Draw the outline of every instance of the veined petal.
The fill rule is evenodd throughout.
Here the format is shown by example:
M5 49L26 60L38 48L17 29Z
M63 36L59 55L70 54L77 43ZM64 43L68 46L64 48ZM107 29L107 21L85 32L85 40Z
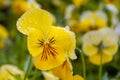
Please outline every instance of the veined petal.
M44 34L46 34L48 31L50 26L52 25L53 21L53 20L50 13L44 10L37 8L33 8L35 9L31 9L26 12L18 19L17 24L17 29L22 33L28 35L32 30L37 29L41 30L43 33Z
M48 38L49 40L52 36L54 38L55 42L56 43L52 44L54 48L55 46L57 48L58 47L66 51L67 54L69 54L73 52L74 52L74 50L76 46L75 44L76 44L75 36L73 32L69 31L64 28L58 27L51 27L51 29L49 33Z
M28 42L27 40L28 44L28 49L30 53L33 57L35 57L42 53L43 51L44 46L43 45L45 41L45 34L44 36L42 32L38 30L36 30L32 31L28 36L28 40L27 38Z
M98 48L93 45L89 44L91 45L85 44L83 44L83 50L86 55L91 56L95 54L97 54L98 50Z
M118 44L114 45L112 45L107 47L103 49L103 53L110 55L112 55L116 54L116 53L118 49Z
M72 67L69 61L70 60L66 60L63 64L53 69L52 68L52 73L56 76L63 80L67 80L65 79L70 80L74 80L72 79L72 75L73 71L72 73Z
M49 70L56 67L60 65L66 60L66 56L64 51L60 49L57 48L56 51L56 53L50 53L50 52L43 55L42 53L38 56L34 58L34 63L35 67L41 70Z
M91 63L96 65L100 65L100 60L101 54L102 54L102 64L108 63L108 62L112 61L113 57L113 55L109 55L102 53L97 53L99 54L92 55L94 56L89 56L89 59Z

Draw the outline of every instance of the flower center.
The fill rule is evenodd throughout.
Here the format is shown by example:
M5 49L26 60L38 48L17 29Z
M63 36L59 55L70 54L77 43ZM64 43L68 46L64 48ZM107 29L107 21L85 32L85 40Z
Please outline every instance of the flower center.
M52 37L52 39L51 37L47 43L46 44L44 40L39 40L39 43L42 47L43 45L43 50L41 58L41 60L45 61L49 59L47 58L53 58L51 57L56 58L56 56L58 53L57 54L56 49L51 45L55 43L54 37Z
M98 45L99 51L99 52L103 52L102 51L105 47L102 42Z
M48 47L49 49L49 44L47 42L46 45L43 46L47 49Z

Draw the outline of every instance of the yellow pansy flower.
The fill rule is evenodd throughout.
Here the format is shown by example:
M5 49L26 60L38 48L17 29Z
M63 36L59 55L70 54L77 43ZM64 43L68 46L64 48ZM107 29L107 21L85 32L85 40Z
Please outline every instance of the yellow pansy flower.
M72 45L75 43L75 40L73 39L72 38L71 34L63 28L55 27L51 27L50 31L45 35L39 30L36 30L32 32L28 35L28 48L30 52L32 55L33 56L35 57L34 61L34 65L39 69L44 69L42 70L50 69L59 65L63 63L66 59L68 53L72 53L74 49L73 50L73 46L75 47L75 45ZM73 40L73 42L71 41Z
M80 26L81 31L87 32L86 31L94 30L106 27L107 25L107 18L106 14L102 11L97 11L93 12L89 11L86 11L82 13L80 19L80 24L79 22Z
M117 52L118 48L118 38L117 36L112 29L108 28L105 28L101 29L97 31L96 30L94 31L89 32L84 35L83 38L83 50L85 53L85 54L89 56L89 59L91 63L98 65L100 65L100 56L102 56L102 64L108 63L108 62L112 61L113 57L113 55Z
M11 1L12 0L0 0L0 9L4 9L8 7L9 5L10 7Z
M23 78L24 74L22 71L18 69L16 66L10 65L8 64L3 65L0 67L0 80L18 80L14 76L20 76L21 78ZM13 75L15 75L13 76Z
M14 1L13 2L12 7L13 11L17 14L21 14L28 10L28 9L33 8L39 8L41 6L34 0L27 0L29 1L25 0L16 0Z
M1 25L0 26L0 48L4 47L5 43L5 39L9 38L8 37L8 33L6 29Z
M30 53L34 58L34 64L36 67L37 68L41 70L48 70L58 66L62 64L66 59L66 57L74 52L75 44L75 37L74 33L69 31L64 28L56 27L57 26L52 26L52 21L53 23L51 16L47 11L40 9L31 9L21 16L21 17L17 22L17 26L19 31L23 33L28 35L28 49Z

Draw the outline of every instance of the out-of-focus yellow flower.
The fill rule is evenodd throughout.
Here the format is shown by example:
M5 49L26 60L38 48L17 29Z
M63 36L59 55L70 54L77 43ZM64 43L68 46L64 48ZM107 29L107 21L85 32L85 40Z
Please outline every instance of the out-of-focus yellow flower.
M60 0L51 0L52 4L56 7L57 7L57 10L58 8L60 12L64 14L64 12L66 7L66 3L64 1ZM61 5L62 5L62 6L61 7Z
M120 1L118 0L104 0L104 3L107 5L112 5L110 4L115 5L119 10L120 8Z
M104 3L107 4L114 4L119 1L117 0L104 0Z
M43 71L42 73L45 79L46 80L58 80L60 79L55 76L50 72Z
M5 43L5 41L8 37L8 33L6 29L1 25L0 26L0 48L4 47Z
M72 0L75 7L78 8L82 5L86 4L88 0Z
M66 7L65 16L66 23L69 27L70 25L70 30L76 32L76 33L80 32L80 28L79 19L80 14L76 11L74 5L68 5L67 9Z
M66 21L71 20L73 16L73 13L75 9L74 5L68 5L66 8L65 13L65 17Z
M57 26L52 26L52 21L53 23L51 16L48 12L41 9L31 9L21 16L21 17L17 22L17 26L19 31L23 33L28 35L28 48L30 52L30 53L34 58L34 64L36 67L37 68L41 70L47 70L51 69L60 65L65 61L69 54L72 54L74 52L75 44L75 37L74 33L69 31L64 28L56 27Z
M84 12L81 16L80 21L80 30L86 32L87 31L94 30L106 27L107 25L107 18L106 14L102 11L90 12L92 11L88 11Z
M93 31L86 33L83 37L83 50L85 53L85 54L89 56L89 59L91 63L98 65L100 65L100 58L101 60L100 56L102 56L102 64L108 63L108 62L112 61L114 54L117 52L118 48L118 38L117 36L112 29L108 28L104 28L102 29L101 29L97 31Z
M20 76L18 77L23 78L24 74L24 73L15 66L7 64L6 64L0 67L0 80L18 80L13 76Z
M70 20L67 22L68 23L66 24L70 26L70 30L75 32L78 33L81 31L80 24L80 22L76 20Z
M82 77L79 75L74 75L73 78L73 80L84 80L83 77Z
M12 7L13 11L17 14L21 14L28 10L28 9L33 8L40 8L40 5L34 0L15 0L12 5Z
M9 5L10 7L11 1L12 0L0 0L0 9L4 9L8 7Z
M119 11L115 5L111 4L107 4L106 6L106 10L107 8L110 12L110 20L112 25L111 26L113 25L114 26L118 24L119 20L117 14L118 16Z

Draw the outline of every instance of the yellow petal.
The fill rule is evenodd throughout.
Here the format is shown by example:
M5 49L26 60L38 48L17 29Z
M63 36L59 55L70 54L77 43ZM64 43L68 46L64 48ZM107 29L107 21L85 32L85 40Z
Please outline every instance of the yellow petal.
M53 20L50 13L44 10L38 8L34 9L36 8L32 9L31 9L26 12L18 19L17 24L17 29L22 33L28 35L32 30L37 29L38 29L44 33L42 34L46 34L48 31L50 26L52 25L53 21Z
M46 80L59 80L57 77L50 73L45 71L42 72L45 79Z
M70 80L72 80L72 67L69 61L66 60L63 64L53 69L52 68L52 73L56 76L63 80L67 80L65 79Z
M27 40L28 44L28 49L31 55L34 57L38 56L39 54L43 52L43 48L44 48L41 44L40 46L40 41L44 41L45 39L45 37L42 32L38 30L36 30L32 31L28 36L28 40L27 38L28 42Z
M115 33L111 28L104 28L99 30L100 34L103 36L103 45L106 47L113 46L111 45L116 45L118 42L118 37Z
M113 55L117 52L118 48L118 44L114 45L112 45L105 48L103 50L104 53L109 55Z
M85 19L80 22L80 27L81 31L89 31L90 29L91 24L92 24L90 19Z
M106 19L108 19L106 13L104 11L98 10L99 11L95 11L95 15L96 15L98 19L104 21L105 22L109 21Z
M95 30L93 31L91 31L87 33L84 35L82 40L83 42L83 44L92 44L96 46L100 44L101 43L103 39L103 35L101 35L101 33Z
M78 75L74 75L73 78L73 80L85 80L80 76Z
M98 18L98 19L95 20L95 23L98 29L107 27L107 23L103 20Z
M83 45L83 50L86 55L91 56L97 53L98 52L98 48L92 45L84 44Z
M54 37L55 41L55 44L53 44L54 47L58 47L66 51L66 53L70 54L73 53L76 46L75 34L73 32L69 31L64 28L58 27L52 27L48 36L48 40L49 39L52 37Z
M92 56L89 56L89 59L91 63L96 65L100 65L100 56L101 58L100 54L102 54L102 64L108 63L108 62L112 61L113 57L112 55L108 55L103 53L99 53Z

